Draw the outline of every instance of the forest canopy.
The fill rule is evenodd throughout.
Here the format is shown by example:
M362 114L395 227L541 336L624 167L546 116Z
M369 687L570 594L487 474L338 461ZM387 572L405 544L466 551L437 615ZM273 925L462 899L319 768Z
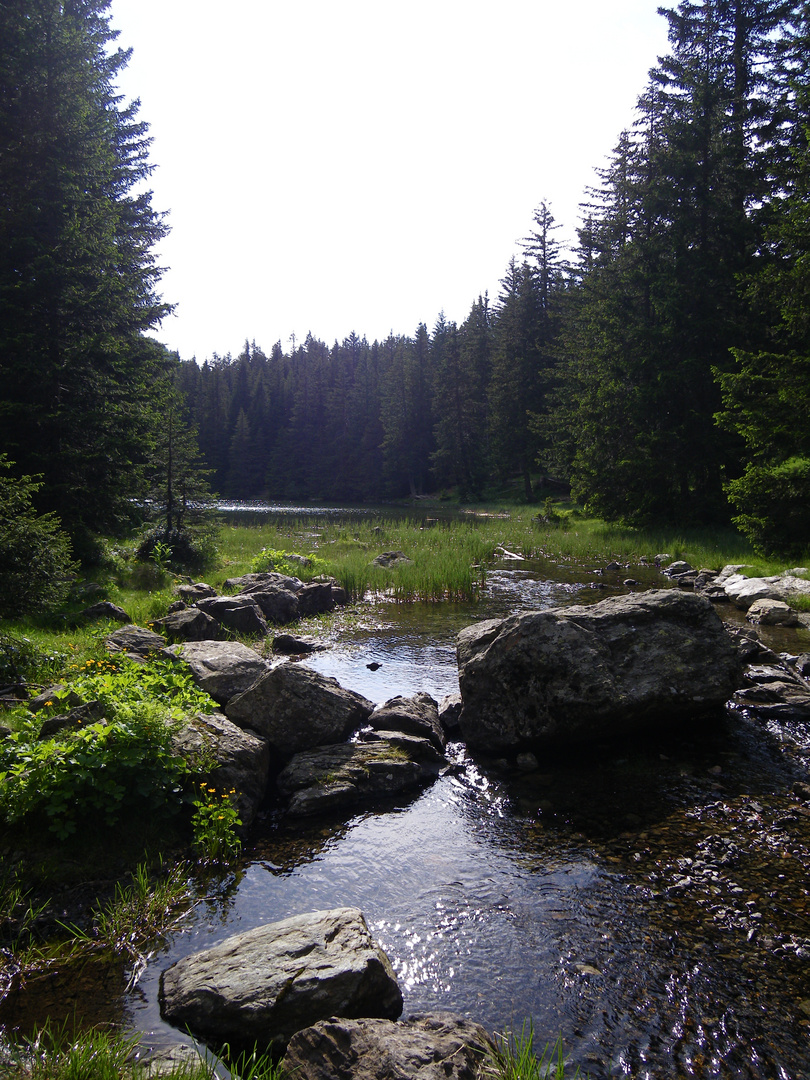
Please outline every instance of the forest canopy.
M115 47L105 0L13 0L0 4L0 447L18 474L42 476L39 510L57 514L75 540L126 525L136 501L159 489L169 494L169 521L176 525L172 455L182 446L185 475L205 476L196 459L194 432L212 485L223 497L365 502L454 490L462 500L479 497L494 483L518 480L529 501L551 480L607 520L633 525L734 520L763 551L793 554L805 549L810 506L810 190L808 186L810 3L781 0L686 0L663 12L670 44L640 93L635 117L585 195L575 251L562 252L551 207L539 204L521 252L505 269L498 296L476 298L461 325L443 317L373 343L356 334L330 345L311 337L287 350L247 342L239 355L180 362L149 337L169 309L159 296L154 247L167 228L144 185L150 171L147 128L115 91L115 79L129 55ZM168 384L172 395L172 440L164 438Z

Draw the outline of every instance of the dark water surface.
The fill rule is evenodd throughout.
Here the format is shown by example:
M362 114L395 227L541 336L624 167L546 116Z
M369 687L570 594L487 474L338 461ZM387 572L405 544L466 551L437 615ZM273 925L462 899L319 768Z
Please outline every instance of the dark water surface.
M109 1012L157 1046L177 1040L179 1034L162 1023L156 1003L160 972L174 960L240 931L293 914L341 905L359 905L399 975L407 1014L435 1008L459 1011L500 1032L532 1020L540 1043L562 1036L567 1053L592 1077L801 1078L810 1076L810 787L806 788L810 736L800 727L768 727L733 711L715 725L689 726L658 739L603 750L592 758L549 757L524 774L512 764L469 757L460 745L450 747L459 769L412 800L342 818L290 824L268 818L254 831L239 870L209 883L181 932L154 955L134 991L107 997ZM458 629L476 619L527 609L598 600L621 585L588 569L566 570L515 563L493 572L480 605L361 605L356 621L331 648L306 662L375 700L425 689L438 697L457 689L454 642ZM809 649L804 632L776 641L780 648Z

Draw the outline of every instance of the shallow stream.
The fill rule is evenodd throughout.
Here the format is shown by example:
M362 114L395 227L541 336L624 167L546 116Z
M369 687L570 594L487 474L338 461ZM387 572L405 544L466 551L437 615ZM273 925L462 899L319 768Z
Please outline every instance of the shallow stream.
M293 914L341 905L358 905L399 973L407 1014L443 1009L464 1013L499 1033L531 1020L540 1045L561 1035L567 1053L590 1077L802 1078L810 1075L810 788L807 784L810 737L802 728L767 727L736 711L712 726L687 726L664 737L606 749L592 758L549 757L524 774L511 764L470 757L459 744L450 748L459 768L413 799L338 819L286 823L267 816L253 832L238 870L206 885L205 896L127 994L107 971L100 995L63 987L61 999L140 1031L157 1047L179 1040L158 1016L157 991L161 971L178 958L243 930ZM594 567L559 568L514 562L492 572L479 604L472 606L369 604L327 649L306 662L376 701L425 689L438 698L457 689L454 640L459 629L475 619L599 599L621 589L622 575L594 574ZM810 635L805 631L772 641L779 650L808 651ZM651 569L648 584L663 583Z

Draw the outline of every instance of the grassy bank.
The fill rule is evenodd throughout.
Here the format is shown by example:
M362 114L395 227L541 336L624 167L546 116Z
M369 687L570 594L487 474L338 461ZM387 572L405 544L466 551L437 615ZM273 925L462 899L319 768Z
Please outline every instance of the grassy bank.
M626 529L582 516L573 508L560 505L547 522L530 507L507 507L469 512L452 521L438 521L430 527L402 520L367 519L346 523L303 518L281 524L223 527L219 540L221 566L212 583L258 568L257 555L264 549L317 555L318 562L308 575L327 573L337 578L351 596L388 595L399 601L475 599L500 548L527 559L543 559L552 563L598 565L614 561L630 566L662 554L715 570L730 562L748 565L757 573L778 573L785 564L761 562L745 539L734 530L692 530L674 534L662 531ZM371 560L384 551L402 551L413 563L385 570L373 565Z

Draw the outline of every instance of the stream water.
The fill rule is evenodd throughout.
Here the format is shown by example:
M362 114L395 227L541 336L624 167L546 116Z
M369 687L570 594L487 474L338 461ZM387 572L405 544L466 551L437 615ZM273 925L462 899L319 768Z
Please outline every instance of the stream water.
M532 1022L540 1046L561 1036L567 1053L589 1077L804 1078L810 1075L810 786L806 788L810 737L800 726L766 726L737 711L711 725L685 726L663 738L604 749L592 758L549 756L533 771L469 756L460 744L449 749L459 768L412 799L334 819L289 823L269 815L255 828L238 869L209 883L179 932L157 949L134 989L123 993L121 973L108 973L101 992L56 990L62 1009L73 1004L144 1033L147 1044L161 1047L184 1037L163 1023L156 1004L160 972L175 960L237 932L297 913L348 904L360 907L399 975L407 1014L439 1009L461 1012L500 1032ZM307 663L376 701L425 689L438 698L457 689L454 641L459 628L478 618L601 599L622 584L590 569L507 562L493 573L477 606L362 604L347 630ZM808 651L810 634L794 632L770 643L781 650Z

